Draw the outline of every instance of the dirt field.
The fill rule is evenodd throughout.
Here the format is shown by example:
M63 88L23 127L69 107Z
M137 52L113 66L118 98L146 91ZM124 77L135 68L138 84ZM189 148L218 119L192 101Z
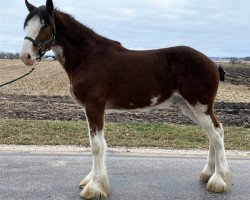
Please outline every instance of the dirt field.
M67 75L57 61L41 61L34 72L26 78L11 85L0 88L0 109L1 117L33 119L48 119L73 120L84 119L83 113L80 106L73 102L69 96L69 85ZM218 117L222 123L228 126L239 126L250 127L249 123L250 109L250 64L240 64L232 65L225 63L221 63L226 73L226 82L220 84L216 102L216 112ZM191 123L191 121L179 112L178 108L173 107L169 109L158 109L145 113L112 113L107 115L106 120L111 122L126 121L144 121L153 122L151 121L178 123ZM0 84L19 76L29 71L30 67L25 66L18 60L0 60L0 69L1 73L0 80Z

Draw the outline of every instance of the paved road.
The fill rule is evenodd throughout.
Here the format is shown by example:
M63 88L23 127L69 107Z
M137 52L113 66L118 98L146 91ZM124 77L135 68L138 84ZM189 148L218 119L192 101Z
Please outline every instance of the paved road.
M111 190L110 200L179 200L203 200L207 199L240 200L247 200L250 196L250 160L230 159L229 163L233 172L233 178L232 189L230 192L222 194L214 194L205 191L205 184L198 182L199 173L205 164L206 160L199 158L183 158L153 157L123 156L110 153L107 156L108 173L110 178ZM59 200L79 200L80 189L78 188L78 184L83 177L88 173L91 167L91 157L88 155L83 155L71 153L69 154L54 154L15 152L0 152L0 200L40 200L44 199Z

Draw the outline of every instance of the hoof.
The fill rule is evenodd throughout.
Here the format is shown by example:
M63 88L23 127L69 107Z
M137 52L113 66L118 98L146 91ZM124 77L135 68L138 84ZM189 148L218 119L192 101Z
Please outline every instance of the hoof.
M204 182L208 182L208 181L212 176L212 174L202 173L200 176L200 181Z
M92 180L84 187L80 194L81 198L86 199L95 199L102 200L107 199L108 191L109 193L109 187L107 182L105 186L105 184L101 186L99 183Z
M200 181L205 182L206 182L211 178L214 173L214 171L210 170L205 168L201 173L200 177Z
M209 180L206 187L207 191L218 193L226 192L226 191L230 190L230 176L228 175L224 177L224 179L219 175L218 174L214 174Z
M92 179L93 177L92 172L91 172L80 182L79 187L83 189Z

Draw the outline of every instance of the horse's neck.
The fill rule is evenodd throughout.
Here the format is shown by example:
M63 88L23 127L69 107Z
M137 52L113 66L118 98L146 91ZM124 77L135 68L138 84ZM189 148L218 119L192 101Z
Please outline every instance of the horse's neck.
M86 27L85 27L66 14L56 10L55 15L55 20L57 32L56 37L56 45L53 49L60 62L68 73L72 71L78 67L90 53L94 42L94 32L90 32L92 31Z

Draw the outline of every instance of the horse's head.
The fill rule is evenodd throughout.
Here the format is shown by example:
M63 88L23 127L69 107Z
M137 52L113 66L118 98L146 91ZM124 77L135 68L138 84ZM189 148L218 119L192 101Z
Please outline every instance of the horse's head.
M22 49L20 55L20 59L27 65L34 65L35 61L41 59L42 55L47 51L51 49L55 41L55 29L54 16L53 11L54 13L54 8L52 0L47 0L46 6L35 7L26 0L24 1L29 11L29 13L26 18L24 23L24 27L26 34L26 36L24 40Z

